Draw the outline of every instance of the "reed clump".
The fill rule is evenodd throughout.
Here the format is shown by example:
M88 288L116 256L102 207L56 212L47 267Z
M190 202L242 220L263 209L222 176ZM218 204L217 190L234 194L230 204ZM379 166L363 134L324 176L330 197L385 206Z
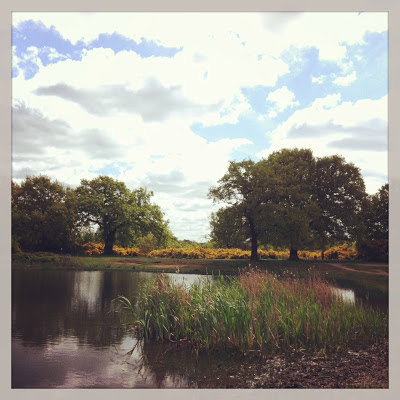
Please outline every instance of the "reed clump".
M198 349L233 348L242 351L252 351L267 354L290 351L297 349L331 349L348 346L355 343L370 343L388 335L387 316L374 309L357 304L349 304L331 290L330 286L322 278L312 277L307 280L291 277L281 280L272 274L254 269L249 269L238 277L227 280L221 276L215 281L211 279L188 287L175 284L165 275L160 274L144 283L141 289L138 302L134 306L125 298L120 298L134 315L137 331L146 339L154 339L165 341L187 342Z

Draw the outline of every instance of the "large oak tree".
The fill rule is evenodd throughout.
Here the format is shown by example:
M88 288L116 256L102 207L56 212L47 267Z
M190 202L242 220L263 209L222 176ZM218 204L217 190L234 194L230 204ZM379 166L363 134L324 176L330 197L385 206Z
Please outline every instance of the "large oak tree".
M102 234L105 245L104 255L113 255L113 246L117 239L126 245L137 241L143 236L151 232L161 243L168 233L167 222L163 220L163 215L159 207L150 201L153 193L143 188L131 191L126 187L125 183L115 180L107 176L100 176L91 180L82 179L80 186L76 190L78 201L77 201L80 218L83 224L97 224Z
M312 230L311 221L320 217L320 209L313 196L314 184L315 160L310 149L284 149L270 155L263 163L268 166L268 174L274 176L270 186L269 202L264 204L261 224L264 228L263 237L264 241L274 245L288 247L290 251L290 259L294 260L298 259L297 251L308 246L312 239Z
M261 162L257 163L251 160L245 160L241 162L230 162L227 173L218 181L218 186L212 187L209 191L209 197L216 202L224 202L236 216L236 222L244 218L246 222L246 227L251 243L251 260L255 262L258 258L257 252L260 235L265 231L265 223L268 221L262 221L260 216L268 201L268 197L270 193L269 182L270 175L268 175L265 163ZM214 227L218 228L218 224Z
M242 233L249 232L252 248L251 260L257 260L257 251L259 243L283 246L290 248L290 260L298 259L297 251L301 248L316 246L322 246L344 240L356 240L362 226L361 215L362 205L366 195L364 183L359 169L338 156L315 158L310 149L283 149L256 163L250 160L230 163L227 173L218 181L218 185L210 189L209 196L215 201L224 202L229 208L233 222L245 218L248 224ZM221 223L215 227L221 229ZM214 227L213 233L218 232Z

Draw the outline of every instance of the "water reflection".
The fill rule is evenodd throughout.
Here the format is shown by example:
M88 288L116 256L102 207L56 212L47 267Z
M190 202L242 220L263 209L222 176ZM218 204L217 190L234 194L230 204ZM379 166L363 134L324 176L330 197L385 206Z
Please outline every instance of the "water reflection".
M119 295L124 295L135 301L139 286L144 280L149 278L151 274L126 271L45 271L13 271L12 290L12 387L153 387L158 380L157 375L142 367L140 374L132 369L132 361L142 359L139 349L131 352L129 365L121 354L129 352L135 343L135 339L129 336L121 326L119 315L114 312L116 304L111 301ZM207 277L178 274L171 274L172 279L187 286ZM177 384L171 381L171 387Z
M164 387L196 387L199 381L206 376L212 377L221 376L226 372L220 370L222 354L210 357L199 355L198 359L187 349L173 345L138 342L133 333L121 328L119 315L114 312L116 304L111 301L119 295L128 296L133 302L137 300L138 287L153 274L127 271L16 271L12 275L12 388L18 388L72 388L95 387L99 388ZM204 282L211 277L169 273L175 283L183 284L189 287L192 283ZM337 289L341 296L352 302L357 301L357 295L353 290Z
M188 288L194 284L202 285L208 281L216 279L210 276L199 275L191 274L176 274L169 273L165 274L165 275L169 276L173 283L177 285L182 285Z
M344 301L351 304L354 304L356 300L356 296L354 290L348 289L343 289L334 287L331 289L333 293Z
M74 274L73 287L72 307L85 308L88 314L94 314L99 303L101 295L103 291L104 278L104 274L99 271L83 271L78 275Z

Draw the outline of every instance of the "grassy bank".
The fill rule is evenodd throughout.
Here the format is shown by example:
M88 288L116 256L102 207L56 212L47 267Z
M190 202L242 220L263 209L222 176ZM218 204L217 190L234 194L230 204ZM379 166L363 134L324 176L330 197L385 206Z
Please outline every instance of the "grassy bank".
M387 337L387 317L376 310L345 302L331 291L327 283L322 278L310 278L306 280L295 278L278 279L274 274L253 269L240 273L239 277L227 280L222 277L215 283L198 284L187 289L183 286L173 284L167 276L160 274L142 285L137 308L133 307L127 298L119 298L120 302L129 309L138 330L144 338L189 343L197 349L233 348L242 351L253 351L262 354L278 353L301 349L320 349L331 350L338 347L345 347L357 344L368 344Z
M68 269L81 269L85 267L85 265L83 261L80 257L76 257L68 255L63 255L45 252L28 253L19 253L12 255L12 268L43 269L53 269L57 268Z
M12 264L14 268L67 269L96 270L122 270L152 272L167 272L191 274L205 274L237 276L239 272L249 266L249 260L199 259L187 259L115 256L110 257L102 256L64 256L48 253L21 253L13 255ZM385 294L388 290L388 276L369 273L379 271L387 273L389 265L346 260L336 261L334 266L330 260L318 261L302 260L298 261L274 260L269 260L259 260L255 265L260 269L284 277L289 274L294 274L302 279L311 276L320 276L331 281L337 281L343 286L353 287L370 292L379 292ZM346 266L351 267L353 271L340 269L336 266Z

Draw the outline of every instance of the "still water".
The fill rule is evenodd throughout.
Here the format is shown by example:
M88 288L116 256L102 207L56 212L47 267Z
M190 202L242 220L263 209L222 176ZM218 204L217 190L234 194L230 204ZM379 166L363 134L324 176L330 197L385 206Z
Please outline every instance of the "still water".
M189 350L173 345L137 342L134 333L121 327L119 315L115 311L115 303L111 301L119 295L123 295L133 300L141 283L152 274L146 273L123 271L59 271L43 270L23 271L15 270L12 276L12 388L179 388L198 387L200 379L206 379L208 375L214 379L224 379L225 371L221 370L221 365L233 365L234 361L230 355L224 354L197 357ZM179 274L171 274L174 280L188 285L208 277L203 276ZM343 290L342 295L350 301L356 301L356 294L351 290Z

